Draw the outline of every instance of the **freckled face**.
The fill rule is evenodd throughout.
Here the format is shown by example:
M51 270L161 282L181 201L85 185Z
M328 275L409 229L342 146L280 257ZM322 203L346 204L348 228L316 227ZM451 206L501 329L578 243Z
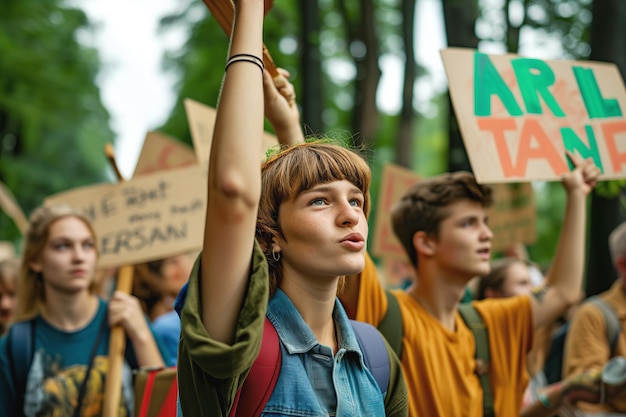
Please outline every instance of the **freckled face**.
M277 239L277 246L281 253L285 279L289 279L289 275L293 273L303 276L322 276L334 279L339 276L359 273L364 268L364 256L368 231L368 225L363 209L364 197L360 190L350 182L343 180L318 185L302 193L293 200L280 204L279 221L284 237Z
M434 255L440 268L447 270L468 280L476 276L486 275L490 269L490 252L493 235L487 224L487 217L484 209L480 203L468 200L462 200L449 206L450 215L440 223L438 238L433 239L435 247Z
M30 263L31 269L42 274L47 294L56 291L65 293L88 290L94 278L97 258L95 247L95 239L90 230L82 220L75 217L64 217L51 224L49 230L49 236L40 255L37 260Z

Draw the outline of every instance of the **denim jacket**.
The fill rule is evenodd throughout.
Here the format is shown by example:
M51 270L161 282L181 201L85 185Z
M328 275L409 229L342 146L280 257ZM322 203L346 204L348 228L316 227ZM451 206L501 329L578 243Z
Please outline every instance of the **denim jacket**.
M371 373L365 367L359 346L347 316L340 303L336 301L333 317L336 324L339 348L334 357L330 347L320 345L312 332L286 294L280 288L270 300L267 315L277 331L281 342L282 358L281 370L274 390L264 410L266 416L327 416L336 410L336 416L385 416L383 397Z
M286 416L339 416L343 417L364 416L408 416L407 391L399 361L388 345L390 364L390 380L386 397L381 393L371 373L364 367L362 356L354 332L343 309L337 301L333 315L336 325L339 349L334 357L329 347L320 345L286 294L279 289L268 304L269 280L266 260L259 246L255 244L248 287L238 321L233 344L229 345L213 340L207 333L201 320L200 305L199 261L195 266L185 291L186 299L177 301L181 310L182 329L178 362L179 394L184 417L207 416L228 416L235 397L259 351L262 338L262 331L266 313L276 328L280 340L282 357L281 369L275 388L261 416L265 417Z

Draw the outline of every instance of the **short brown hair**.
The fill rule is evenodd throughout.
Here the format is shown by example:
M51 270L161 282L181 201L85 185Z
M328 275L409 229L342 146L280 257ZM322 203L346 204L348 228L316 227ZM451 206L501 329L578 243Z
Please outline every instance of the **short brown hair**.
M269 265L270 281L270 287L273 292L278 286L282 277L282 264L272 258L272 238L283 235L278 222L280 204L284 202L293 200L301 193L317 185L339 180L345 180L350 182L360 189L364 196L364 202L363 209L367 217L369 213L370 205L369 189L371 181L371 171L366 161L355 152L342 146L323 140L316 140L295 145L282 151L265 162L262 167L262 180L261 197L258 211L256 236L264 252Z
M490 187L476 183L474 174L464 171L439 175L419 182L408 189L397 204L392 209L391 216L394 233L400 241L412 264L417 267L417 255L413 245L413 237L416 232L423 231L434 237L438 236L440 223L450 214L448 208L451 204L464 200L478 201L484 208L490 206L492 202L492 193Z

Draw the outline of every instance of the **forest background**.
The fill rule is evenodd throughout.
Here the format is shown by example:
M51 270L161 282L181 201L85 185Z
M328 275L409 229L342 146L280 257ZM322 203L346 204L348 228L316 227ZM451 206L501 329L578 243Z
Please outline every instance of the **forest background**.
M446 91L425 101L416 95L417 82L428 83L433 74L416 64L416 20L417 0L278 0L266 18L265 42L277 65L291 71L307 135L329 134L343 138L349 145L364 146L376 180L386 162L404 166L423 176L471 168ZM116 137L97 82L102 63L97 49L80 40L95 29L77 0L71 5L62 0L5 0L0 3L0 181L10 189L26 214L42 203L46 196L79 186L116 180L103 151L105 143L115 143ZM619 0L440 0L447 45L532 55L526 46L531 38L535 48L542 48L543 59L595 60L615 63L625 79L626 67L626 2ZM226 36L201 0L180 0L179 11L161 18L160 30L184 30L187 38L180 49L166 51L162 64L176 79L176 103L157 130L191 145L191 137L183 103L186 97L215 107L228 43ZM616 277L608 255L607 236L613 228L626 219L626 181L607 181L598 186L591 197L586 290L590 296L608 288ZM564 204L564 194L559 183L533 182L537 212L537 241L528 247L530 258L547 268L556 245ZM381 60L392 55L402 63L400 110L391 114L380 107ZM0 212L0 240L12 241L19 249L21 233L11 219ZM379 183L374 181L372 193L375 202Z

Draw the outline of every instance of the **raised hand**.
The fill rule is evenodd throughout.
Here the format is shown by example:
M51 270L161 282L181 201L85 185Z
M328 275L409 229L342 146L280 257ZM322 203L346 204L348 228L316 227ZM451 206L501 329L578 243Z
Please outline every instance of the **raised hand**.
M285 69L277 68L279 75L273 78L267 71L264 72L263 79L264 100L265 116L271 124L281 144L292 145L304 141L304 137L300 123L300 113L295 100L296 96L294 86L289 80L290 74Z
M588 195L591 190L595 187L601 172L599 168L593 162L592 158L588 158L584 160L579 156L567 151L567 157L571 160L575 167L574 170L563 176L562 182L567 192L579 190L585 195Z

